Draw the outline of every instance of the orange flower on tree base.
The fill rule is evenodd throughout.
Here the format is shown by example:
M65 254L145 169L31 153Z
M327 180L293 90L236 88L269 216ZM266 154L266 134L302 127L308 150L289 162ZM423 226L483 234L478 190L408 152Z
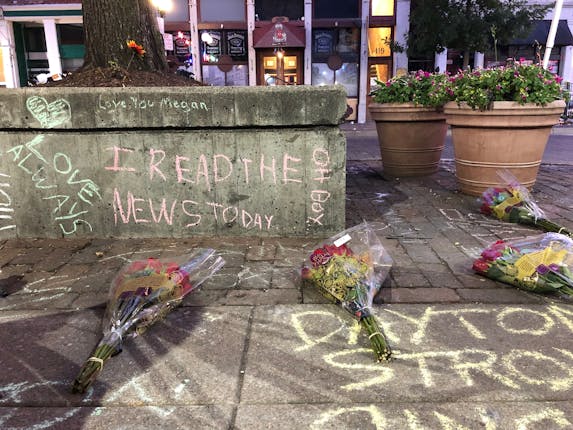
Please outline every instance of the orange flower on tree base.
M127 47L135 52L139 57L143 57L144 56L146 51L144 50L142 45L137 44L134 40L129 40L125 43L127 43Z

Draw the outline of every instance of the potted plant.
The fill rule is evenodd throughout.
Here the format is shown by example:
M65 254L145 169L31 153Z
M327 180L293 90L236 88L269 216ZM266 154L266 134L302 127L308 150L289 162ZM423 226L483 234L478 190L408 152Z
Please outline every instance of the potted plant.
M375 121L380 145L384 173L393 176L407 176L428 175L436 172L444 144L447 126L442 108L443 104L451 98L447 91L452 91L447 86L447 75L419 71L414 73L390 79L386 82L376 81L378 86L371 92L374 101L369 106L370 116Z
M501 179L496 172L508 169L525 186L529 188L534 184L552 126L556 124L563 112L568 94L563 91L560 84L561 78L537 65L514 64L504 67L471 71L461 71L448 79L452 101L444 105L446 120L451 127L456 163L456 174L462 192L472 195L480 195L489 187L500 185Z

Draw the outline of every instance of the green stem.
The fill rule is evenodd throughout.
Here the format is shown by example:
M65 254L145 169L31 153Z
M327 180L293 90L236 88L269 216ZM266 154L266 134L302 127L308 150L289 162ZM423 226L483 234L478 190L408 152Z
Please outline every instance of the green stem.
M93 383L103 368L104 363L117 351L120 341L117 334L113 337L111 333L107 333L100 341L92 353L89 359L85 361L77 376L72 384L71 391L74 393L84 393L89 386Z
M541 218L534 221L534 225L538 225L548 232L554 232L562 234L573 238L572 232L565 228L553 222L543 218Z
M374 316L370 315L361 319L360 322L362 326L366 331L370 340L372 348L376 356L378 361L386 361L390 359L392 353L390 348L385 338L380 329Z

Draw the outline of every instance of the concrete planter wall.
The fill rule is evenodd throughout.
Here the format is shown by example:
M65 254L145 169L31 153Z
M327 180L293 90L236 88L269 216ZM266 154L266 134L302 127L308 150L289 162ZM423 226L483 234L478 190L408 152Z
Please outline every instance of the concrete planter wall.
M345 137L337 126L346 109L346 96L342 87L267 87L112 88L34 88L2 91L0 95L0 229L0 238L19 237L181 237L199 235L324 236L345 228Z
M375 121L381 152L384 174L399 177L428 175L436 172L444 145L447 128L444 114L432 108L417 106L412 103L370 103L369 108L371 118Z
M493 102L493 109L484 111L473 110L465 104L458 105L455 101L447 103L444 108L447 123L451 126L456 166L456 175L462 192L471 195L480 195L489 187L500 185L501 179L496 172L507 169L526 187L530 188L534 185L539 168L552 126L557 124L565 106L564 101L555 101L545 106L531 104L521 105L516 102Z

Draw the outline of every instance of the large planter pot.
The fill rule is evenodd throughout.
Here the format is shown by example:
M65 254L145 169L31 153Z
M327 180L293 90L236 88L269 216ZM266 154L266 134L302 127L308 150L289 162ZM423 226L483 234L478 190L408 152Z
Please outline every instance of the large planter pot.
M385 174L398 177L428 175L436 172L443 148L447 129L444 114L431 108L417 106L412 103L370 103L369 108L371 118L375 121L381 150L382 162Z
M502 181L497 171L508 170L526 187L531 188L534 184L551 129L559 120L565 106L564 101L555 101L545 106L522 104L502 101L493 103L493 109L484 111L473 110L465 104L458 105L454 102L447 103L444 107L447 122L451 127L456 167L456 174L462 193L479 196L489 187L501 185Z

